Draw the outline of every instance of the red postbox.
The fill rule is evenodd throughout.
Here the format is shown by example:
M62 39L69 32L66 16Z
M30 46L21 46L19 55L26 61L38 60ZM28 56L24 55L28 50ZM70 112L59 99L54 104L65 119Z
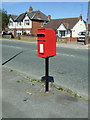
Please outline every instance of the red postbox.
M53 29L43 28L39 28L37 32L37 36L38 48L38 57L42 57L45 58L49 57L57 55L56 54L56 34L54 30Z

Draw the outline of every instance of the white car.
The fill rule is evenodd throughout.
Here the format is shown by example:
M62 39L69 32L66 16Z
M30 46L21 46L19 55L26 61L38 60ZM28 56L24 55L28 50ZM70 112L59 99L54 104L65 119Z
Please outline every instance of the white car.
M86 32L81 32L78 34L79 36L77 41L80 42L84 42L85 45L86 43Z

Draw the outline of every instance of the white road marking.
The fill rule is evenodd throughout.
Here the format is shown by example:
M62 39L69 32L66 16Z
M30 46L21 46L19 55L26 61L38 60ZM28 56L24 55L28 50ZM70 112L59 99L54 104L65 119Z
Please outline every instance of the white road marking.
M20 47L12 46L6 45L2 45L5 47L9 47L19 49L23 49Z
M75 56L71 54L70 56L70 54L58 53L56 54L59 55L71 57L75 57Z

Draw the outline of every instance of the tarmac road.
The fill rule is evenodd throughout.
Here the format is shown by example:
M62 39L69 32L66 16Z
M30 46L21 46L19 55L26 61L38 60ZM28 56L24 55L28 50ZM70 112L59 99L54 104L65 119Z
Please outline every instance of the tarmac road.
M54 84L61 86L65 88L68 88L82 96L86 98L88 97L88 48L81 44L76 47L77 46L73 44L67 45L70 47L66 47L66 45L66 44L60 47L60 43L58 46L57 44L57 56L50 58L50 75L52 75L53 76L55 80ZM3 65L9 67L18 71L26 74L31 77L36 79L40 79L44 74L44 59L42 58L38 58L37 55L37 50L36 43L32 42L13 41L7 40L3 40L2 43L2 63L3 63L14 56L17 55L15 58L9 61L5 64ZM17 54L19 54L18 56ZM21 52L23 53L20 53Z

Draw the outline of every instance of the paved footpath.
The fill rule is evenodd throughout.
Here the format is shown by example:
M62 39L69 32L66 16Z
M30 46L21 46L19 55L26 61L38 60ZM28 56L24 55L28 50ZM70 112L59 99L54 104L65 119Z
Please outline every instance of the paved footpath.
M44 84L30 79L25 74L19 73L16 71L11 70L10 68L4 67L2 69L2 95L3 93L2 100L2 110L3 118L88 118L88 102L85 100L79 98L73 97L61 91L56 89L57 88L50 87L50 91L47 93L45 93L44 86L45 88Z
M79 43L75 42L70 42L66 43L57 43L57 47L61 47L74 49L89 49L90 48L90 44L84 45L83 42Z

